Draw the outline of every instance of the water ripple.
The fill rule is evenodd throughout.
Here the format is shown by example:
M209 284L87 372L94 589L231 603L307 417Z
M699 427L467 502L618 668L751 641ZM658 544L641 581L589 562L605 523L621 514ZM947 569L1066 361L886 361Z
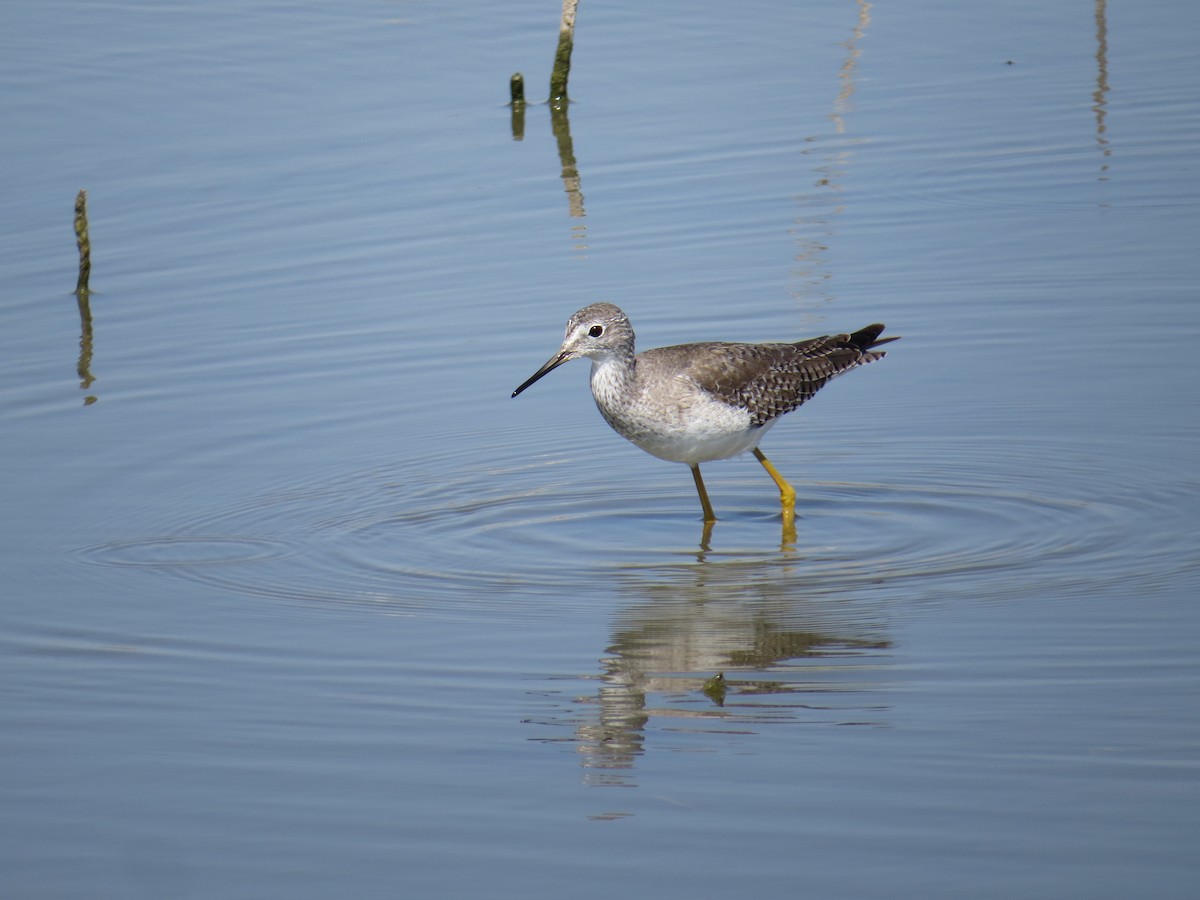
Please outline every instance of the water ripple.
M123 567L168 568L215 565L219 566L260 561L288 555L288 548L281 542L249 537L233 537L221 535L173 535L139 540L114 541L84 549L82 553L87 560L98 565Z
M727 597L768 584L802 594L897 591L924 596L1031 596L1043 591L1086 591L1100 579L1151 580L1189 556L1175 546L1187 531L1171 526L1180 493L1170 480L1147 471L1145 484L1124 484L1097 498L1081 463L1045 447L991 445L958 446L931 468L929 447L893 445L872 467L897 473L894 482L795 481L799 496L796 542L781 547L775 496L758 477L718 482L720 520L706 549L690 486L677 467L649 467L622 481L598 485L595 471L551 461L456 467L455 459L413 460L275 492L164 527L164 533L81 548L77 557L88 564L151 570L203 582L246 596L287 600L381 605L396 612L462 616L503 601L506 615L535 615L617 583L652 589L657 583L701 580L710 597Z

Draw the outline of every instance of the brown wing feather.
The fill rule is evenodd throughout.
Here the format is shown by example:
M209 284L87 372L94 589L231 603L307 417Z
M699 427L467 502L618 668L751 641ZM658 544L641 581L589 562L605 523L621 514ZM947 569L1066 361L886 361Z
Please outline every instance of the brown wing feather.
M705 345L722 352L689 354L690 363L682 374L723 402L745 408L752 414L752 425L760 426L799 407L837 375L883 357L884 351L871 352L871 348L896 338L878 339L885 326L876 324L850 334L829 335L794 343L757 344L713 344Z

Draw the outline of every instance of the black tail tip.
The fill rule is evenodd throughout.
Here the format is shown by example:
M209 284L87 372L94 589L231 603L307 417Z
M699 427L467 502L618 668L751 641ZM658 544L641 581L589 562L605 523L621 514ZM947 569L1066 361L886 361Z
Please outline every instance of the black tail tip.
M849 335L849 342L860 350L865 351L889 342L898 340L900 336L892 336L884 338L879 338L886 326L881 323L876 323L867 326Z

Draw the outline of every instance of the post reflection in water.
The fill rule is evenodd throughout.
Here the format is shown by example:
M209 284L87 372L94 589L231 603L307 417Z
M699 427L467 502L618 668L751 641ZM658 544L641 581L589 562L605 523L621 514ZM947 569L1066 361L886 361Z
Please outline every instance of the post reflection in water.
M1107 136L1106 116L1107 112L1107 97L1109 89L1106 0L1095 0L1096 50L1097 73L1096 78L1096 89L1093 94L1093 109L1096 121L1096 143L1102 158L1098 181L1108 181L1109 159L1113 155Z
M857 17L850 37L841 45L848 52L837 74L839 85L828 119L833 123L834 136L812 134L806 140L807 148L801 151L804 156L817 155L812 171L815 176L814 191L794 197L802 212L793 220L792 231L798 246L794 273L798 283L791 293L797 301L809 304L829 302L834 296L826 283L833 277L825 271L825 258L835 232L833 222L843 211L841 196L843 189L842 180L848 168L857 140L845 137L847 127L846 116L853 108L852 99L856 89L854 77L861 52L858 46L870 23L871 2L857 0Z
M584 202L581 187L581 183L573 148L567 103L550 105L551 124L559 154L564 190L568 197L569 215L573 218L585 218Z
M76 371L80 381L80 389L87 391L96 380L91 371L93 352L93 325L88 290L84 289L76 292L81 328L81 334L79 344L79 354L76 366ZM90 405L96 402L98 398L91 393L84 397L84 405Z
M654 735L748 735L770 724L879 725L887 709L880 669L887 665L890 647L880 607L864 598L860 603L817 586L807 591L794 571L741 561L626 574L622 592L630 595L596 679L600 685L593 695L576 697L555 725L570 726L587 784L635 786L635 764ZM724 673L723 683L713 681L717 673Z
M568 200L568 214L573 219L582 219L586 216L580 176L574 152L569 119L569 103L564 97L561 101L548 104L550 113L551 128L556 142L559 157L561 177ZM511 104L511 127L513 140L519 142L524 140L526 102L514 100ZM575 251L587 251L586 236L587 228L586 223L580 222L572 225L571 232Z

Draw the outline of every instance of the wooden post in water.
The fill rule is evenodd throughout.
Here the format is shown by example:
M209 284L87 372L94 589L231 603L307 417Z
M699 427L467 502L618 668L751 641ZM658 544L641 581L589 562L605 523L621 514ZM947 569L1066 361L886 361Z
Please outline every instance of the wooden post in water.
M80 351L77 364L77 373L80 379L80 388L86 390L91 387L95 379L90 370L93 352L93 328L89 302L90 252L90 242L87 215L87 192L81 189L76 196L74 211L74 226L79 256L79 266L76 293L81 322ZM89 395L84 398L84 406L94 404L98 398L94 395Z
M85 295L90 291L88 286L90 275L90 241L88 233L87 206L87 197L86 190L81 189L77 194L75 205L74 225L79 255L79 268L76 291L77 295Z
M523 77L518 71L511 76L510 83L511 132L513 141L519 141L523 140L525 124L525 112L526 106Z
M569 75L571 54L573 49L573 37L578 0L563 0L563 6L559 37L550 84L550 102L552 106L562 106L568 102L567 85Z

